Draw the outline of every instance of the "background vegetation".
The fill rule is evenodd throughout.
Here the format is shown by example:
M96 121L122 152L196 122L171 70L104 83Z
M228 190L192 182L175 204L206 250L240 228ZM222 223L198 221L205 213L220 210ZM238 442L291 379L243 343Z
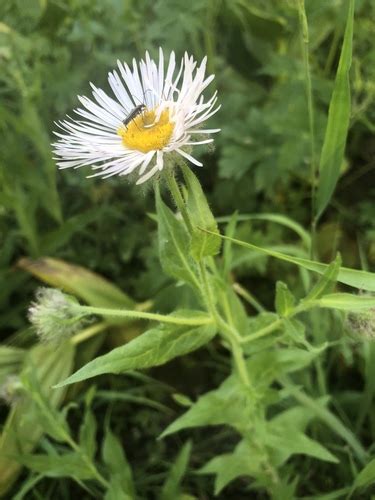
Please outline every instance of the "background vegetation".
M301 0L194 0L186 3L179 0L2 0L0 7L0 305L0 340L0 382L9 380L9 375L24 370L31 399L15 409L0 405L0 415L4 423L0 464L0 490L10 498L100 498L100 488L86 479L78 464L65 458L63 474L56 456L66 447L87 447L89 455L103 467L132 480L139 498L213 498L214 476L196 472L214 456L231 451L239 439L229 426L192 429L160 440L156 439L198 396L219 386L227 375L231 359L218 343L148 372L104 376L63 391L50 390L51 385L71 373L72 353L33 347L37 340L27 321L27 308L40 281L71 290L85 302L103 306L127 306L152 301L154 310L167 313L190 302L189 292L161 272L156 241L155 207L152 192L145 193L119 179L85 179L85 170L57 172L51 153L54 123L77 105L76 94L88 94L90 81L107 90L106 76L118 60L141 59L146 49L156 56L159 45L181 57L186 49L199 60L207 53L209 70L215 73L222 109L210 122L223 130L215 139L215 151L200 155L205 166L197 173L218 221L236 210L240 214L254 214L237 226L236 237L272 250L307 257L309 236L314 235L316 259L330 263L339 250L346 266L371 270L375 262L374 168L375 164L375 3L370 0L356 0L351 75L350 129L335 195L313 231L310 194L317 181L310 165L317 166L326 130L328 112L347 20L348 2L343 0L306 0L308 45ZM370 498L375 471L353 491L358 474L374 453L375 345L344 335L349 323L342 315L322 311L309 317L306 333L315 348L328 342L318 361L303 366L297 383L311 398L299 418L311 423L308 433L339 458L336 464L301 455L289 458L282 466L277 488L241 475L221 491L216 482L217 498L344 498L352 492L353 498ZM256 321L258 311L274 310L275 281L282 278L298 297L303 295L307 277L296 272L295 268L239 247L232 248L230 273L239 293L251 291L246 308ZM103 325L104 334L79 350L74 364L80 365L143 332L144 323ZM23 432L30 449L56 458L54 470L41 463L39 469L24 456L17 455L17 437L9 429L10 410L14 421L26 411L31 417ZM75 264L103 276L120 288L104 285L97 276L68 265ZM285 442L293 442L296 428L290 427ZM38 369L43 391L31 374ZM312 140L309 104L314 111Z

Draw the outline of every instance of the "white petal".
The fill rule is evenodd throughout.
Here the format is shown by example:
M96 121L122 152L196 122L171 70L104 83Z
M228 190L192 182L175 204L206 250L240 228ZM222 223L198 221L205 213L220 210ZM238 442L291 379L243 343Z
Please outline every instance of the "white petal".
M152 169L151 169L143 176L137 180L136 184L138 185L143 183L150 179L158 170L158 168L156 164Z
M202 167L203 165L202 163L197 160L189 154L182 150L183 149L177 148L176 151L191 162L192 163L198 166Z

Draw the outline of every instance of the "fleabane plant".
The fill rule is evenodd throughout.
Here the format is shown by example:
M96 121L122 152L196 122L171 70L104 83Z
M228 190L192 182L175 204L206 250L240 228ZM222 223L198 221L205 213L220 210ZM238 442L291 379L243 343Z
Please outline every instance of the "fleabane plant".
M328 347L328 343L318 342L309 335L309 315L313 309L335 309L340 316L350 312L358 314L375 307L375 299L371 294L357 295L334 291L337 282L370 292L375 292L374 274L342 267L339 255L330 265L308 259L308 248L301 249L298 257L235 239L238 215L227 218L225 234L221 235L198 179L192 170L201 165L192 152L194 145L211 143L213 138L195 139L219 131L205 126L205 122L218 110L216 93L206 99L204 93L214 77L205 75L206 58L198 65L191 56L185 55L178 68L172 52L165 70L163 50L157 63L146 53L145 61L133 62L132 70L126 63L118 63L119 72L109 73L109 82L116 99L93 86L93 100L81 97L82 108L75 110L80 119L67 119L60 123L59 140L54 145L59 168L87 167L96 171L91 175L103 177L136 175L135 183L151 182L155 192L160 264L166 274L189 289L197 309L178 309L165 314L153 311L93 307L76 303L71 317L113 317L148 320L151 326L135 339L92 360L60 383L60 387L104 374L139 370L163 364L176 357L184 355L214 341L216 348L226 350L232 361L227 377L219 387L204 395L164 431L163 436L191 427L227 424L239 439L232 451L213 458L201 469L201 473L214 474L216 494L238 476L251 476L273 496L283 481L279 471L292 455L299 454L334 463L339 461L333 452L305 434L309 424L317 415L346 441L354 455L361 461L364 452L328 413L326 397L314 399L303 393L298 380L294 382L294 373L314 363L319 372L319 358ZM242 285L232 282L233 250L238 247L289 263L304 271L306 295L298 297L282 282L275 283L275 311L266 311ZM309 242L309 235L296 223L284 217L283 222ZM165 193L160 187L159 177L164 177L173 205L165 203ZM75 332L72 341L76 344L88 337ZM257 310L258 314L249 315L243 299ZM311 284L306 271L312 271L318 278ZM38 327L39 316L34 314Z
M195 165L202 166L200 162L189 153L193 146L213 142L212 138L201 138L219 130L202 128L203 123L218 110L216 91L209 99L204 99L203 92L214 79L214 75L206 76L206 58L198 65L194 59L186 53L178 65L173 51L165 65L163 50L159 49L159 61L151 59L148 52L139 63L134 59L132 67L118 61L118 71L109 72L108 81L114 97L92 84L92 99L82 96L78 97L83 107L75 110L76 118L69 118L58 123L59 131L55 132L59 139L54 145L59 168L90 166L95 172L92 176L109 177L115 175L126 176L133 173L138 175L137 184L141 184L163 170L171 154L179 155Z

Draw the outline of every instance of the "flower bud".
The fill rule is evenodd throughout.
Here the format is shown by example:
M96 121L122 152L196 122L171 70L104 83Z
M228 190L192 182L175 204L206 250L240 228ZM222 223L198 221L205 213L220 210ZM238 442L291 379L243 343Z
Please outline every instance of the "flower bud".
M83 325L86 321L83 317L78 301L72 296L66 294L57 289L41 287L36 291L36 300L32 302L28 310L28 319L34 326L41 341L45 343L52 343L57 344L65 340L81 329Z
M371 308L363 312L357 313L349 313L346 320L346 327L349 332L357 337L364 337L368 339L375 339L375 308Z
M17 403L20 399L22 395L23 391L23 385L18 375L8 375L0 386L0 399L4 401L6 404L11 405Z

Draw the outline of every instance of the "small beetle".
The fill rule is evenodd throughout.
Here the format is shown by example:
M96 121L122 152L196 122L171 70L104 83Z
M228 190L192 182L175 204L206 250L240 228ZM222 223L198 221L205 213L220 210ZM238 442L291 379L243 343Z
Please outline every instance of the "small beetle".
M142 103L142 104L136 106L122 122L125 127L133 120L139 115L146 109L146 105Z

